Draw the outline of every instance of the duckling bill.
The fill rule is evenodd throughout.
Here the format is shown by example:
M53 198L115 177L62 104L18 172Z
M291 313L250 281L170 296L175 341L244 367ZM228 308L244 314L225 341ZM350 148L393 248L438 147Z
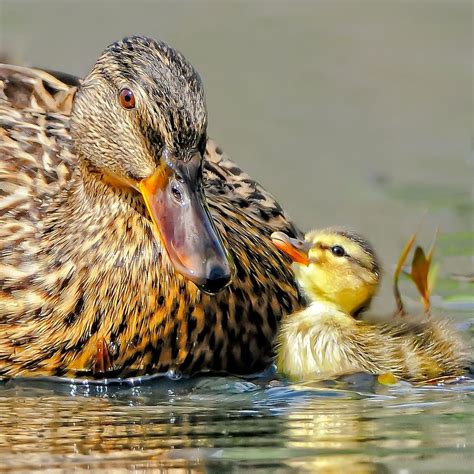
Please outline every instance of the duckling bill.
M359 320L357 316L368 307L379 286L381 270L377 255L369 242L354 232L336 229L310 231L303 240L292 238L280 232L272 234L273 243L293 260L292 267L298 282L309 301L309 306L305 309L284 317L278 338L277 355L277 370L291 380L301 380L317 378L330 378L357 372L366 372L379 375L386 374L414 382L422 382L434 379L455 377L463 374L466 361L466 352L464 344L460 337L447 321L425 316L410 316L396 317L388 323L372 324Z

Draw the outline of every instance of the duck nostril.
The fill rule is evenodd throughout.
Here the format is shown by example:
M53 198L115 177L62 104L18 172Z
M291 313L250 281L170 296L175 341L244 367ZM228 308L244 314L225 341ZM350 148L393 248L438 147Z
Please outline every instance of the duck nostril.
M208 279L211 280L218 280L227 276L228 276L228 272L223 266L219 265L214 265L210 270Z
M179 203L182 203L182 193L177 183L173 183L171 187L171 191L174 199Z
M214 294L225 288L232 280L232 276L230 271L227 267L220 265L214 264L211 268L208 274L208 278L202 283L198 285L201 290L205 292L210 294Z

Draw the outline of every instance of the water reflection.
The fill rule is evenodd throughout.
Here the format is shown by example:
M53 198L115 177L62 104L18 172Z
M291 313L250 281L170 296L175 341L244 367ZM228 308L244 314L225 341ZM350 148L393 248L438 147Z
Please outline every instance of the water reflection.
M130 387L54 383L50 381L17 381L0 384L0 469L61 468L114 469L164 467L190 472L217 471L236 466L263 470L280 469L297 471L301 469L329 472L387 472L388 466L403 455L404 460L421 456L431 458L442 453L463 452L469 441L471 426L467 418L473 407L472 393L473 385L469 382L442 388L415 389L405 384L389 388L364 381L358 386L344 384L335 386L309 384L288 386L280 382L226 378L204 378L179 381L160 380Z

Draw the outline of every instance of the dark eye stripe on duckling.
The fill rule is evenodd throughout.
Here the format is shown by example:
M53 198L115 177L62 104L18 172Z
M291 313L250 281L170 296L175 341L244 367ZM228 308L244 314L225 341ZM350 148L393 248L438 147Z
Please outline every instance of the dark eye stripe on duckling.
M364 238L360 235L355 232L337 229L331 229L334 233L343 237L358 245L369 257L372 263L373 264L369 267L359 260L352 256L346 253L346 258L355 262L361 266L369 270L378 275L379 275L380 271L380 265L375 251L369 242Z

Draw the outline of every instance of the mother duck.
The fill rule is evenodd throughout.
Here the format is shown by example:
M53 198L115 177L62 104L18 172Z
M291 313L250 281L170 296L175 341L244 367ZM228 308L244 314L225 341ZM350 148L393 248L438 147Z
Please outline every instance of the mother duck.
M265 367L272 355L272 343L282 315L299 309L302 302L287 260L270 242L271 232L280 231L294 236L299 233L273 198L224 155L207 137L207 116L203 88L198 73L179 52L158 41L136 35L108 46L84 81L27 68L0 65L0 377L50 375L77 377L101 374L128 376L176 370L186 374L202 371L249 373Z

